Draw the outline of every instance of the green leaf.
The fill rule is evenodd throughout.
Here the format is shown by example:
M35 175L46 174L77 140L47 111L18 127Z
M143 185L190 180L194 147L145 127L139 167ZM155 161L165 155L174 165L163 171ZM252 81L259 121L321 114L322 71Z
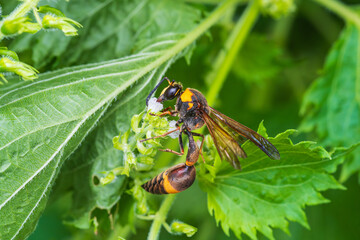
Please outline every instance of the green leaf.
M46 204L47 197L65 159L69 157L100 120L105 118L111 109L110 105L118 100L121 102L128 95L134 95L138 85L146 87L147 81L160 72L165 71L166 67L212 25L232 6L232 1L227 1L218 8L194 29L187 34L178 34L173 30L143 43L144 48L134 55L111 61L69 68L40 75L38 82L27 84L15 84L5 90L0 89L0 186L0 239L25 239L34 228L38 219ZM87 156L81 156L85 161Z
M1 132L0 153L1 164L0 183L1 187L0 204L0 238L9 239L13 238L22 239L33 229L38 218L46 203L47 196L63 162L78 146L108 109L115 98L122 104L132 95L143 86L156 74L159 66L175 53L173 46L181 36L172 34L167 40L163 39L148 47L149 52L144 52L122 59L63 70L41 75L38 81L9 91L0 97L1 104L0 109ZM165 68L161 67L161 72L162 74ZM113 147L110 140L109 145Z
M304 98L300 114L304 114L304 119L301 126L301 130L309 132L314 131L325 145L332 147L347 146L360 142L360 42L360 31L354 26L349 24L344 31L330 52L326 60L322 76L315 80L307 92ZM341 181L345 181L352 173L360 171L360 149L356 149L353 153L349 155L342 169L341 177Z
M137 84L130 89L124 92L123 96L115 101L101 120L97 124L97 128L87 137L85 142L71 158L65 167L59 178L63 181L66 181L65 185L70 185L74 188L73 195L73 204L67 224L68 223L81 228L89 228L91 213L95 208L105 209L109 210L121 197L126 181L125 176L118 176L110 184L104 185L93 183L95 177L99 179L105 176L104 172L111 170L124 164L122 160L122 152L114 148L112 142L112 138L121 132L125 132L129 128L131 117L135 114L143 110L145 106L145 100L148 94L153 88L156 82L165 75L166 70L169 66L170 62L162 66L155 72L149 75L142 84ZM83 199L87 199L86 203Z
M79 22L83 25L83 29L78 30L79 37L73 38L67 38L61 34L57 34L45 32L40 32L36 35L14 40L9 49L19 52L32 50L32 55L33 65L38 68L46 66L46 64L55 63L55 67L64 66L77 65L86 63L104 61L129 55L143 48L139 47L144 40L150 40L160 35L171 32L175 29L179 33L187 33L189 26L193 26L194 22L200 20L200 11L180 1L158 0L147 0L121 1L109 0L105 1L93 0L81 0L77 1L49 1L41 2L61 10L66 16Z
M295 221L308 228L306 217L303 208L307 205L314 205L329 202L319 193L328 189L344 189L330 174L336 170L337 165L341 162L340 158L331 159L330 155L321 147L316 147L314 142L301 142L294 145L288 137L295 131L288 130L270 139L280 153L281 157L279 161L268 158L262 151L249 141L242 146L249 157L241 160L242 171L235 170L226 162L215 161L216 172L214 178L208 177L210 173L199 177L201 186L208 196L208 207L210 214L214 214L217 223L221 222L224 231L228 236L230 228L239 239L243 233L256 240L258 231L270 239L274 239L272 228L279 228L288 234L288 221ZM266 137L266 131L261 123L258 131Z
M41 6L36 10L40 13L49 14L49 13L53 15L54 16L62 17L66 17L64 13L63 13L59 10L48 5L43 5L45 6Z

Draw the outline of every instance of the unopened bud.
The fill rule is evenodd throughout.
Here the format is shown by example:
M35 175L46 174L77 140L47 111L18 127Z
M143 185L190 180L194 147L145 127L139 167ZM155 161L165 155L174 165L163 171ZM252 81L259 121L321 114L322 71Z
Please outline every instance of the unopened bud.
M12 72L20 76L25 80L32 80L37 78L37 70L31 66L22 62L13 60L9 58L5 57L4 57L0 59L0 72Z
M74 36L78 35L77 33L77 29L74 27L81 27L83 26L79 23L69 18L65 17L60 17L49 15L45 15L43 18L42 22L43 28L48 29L54 28L63 31L66 36Z
M283 17L287 15L295 10L295 7L294 0L261 0L261 9L263 13L271 16L275 18L278 18Z
M188 224L178 221L174 221L171 225L171 229L172 233L181 233L186 234L187 237L191 237L197 232L197 228L194 227Z
M21 17L17 18L4 21L2 26L1 28L1 32L5 35L11 35L25 33L23 32L30 33L34 33L38 32L41 28L40 24L36 23L33 23L29 21L30 19L26 17Z

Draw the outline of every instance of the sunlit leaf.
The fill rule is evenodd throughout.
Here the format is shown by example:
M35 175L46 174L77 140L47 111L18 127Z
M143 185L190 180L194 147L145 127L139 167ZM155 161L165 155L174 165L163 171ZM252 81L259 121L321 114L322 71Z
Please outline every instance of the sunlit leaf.
M301 129L305 131L315 131L324 144L331 147L347 146L360 142L360 44L360 32L354 25L348 25L330 52L326 60L322 76L315 81L305 95L301 111L304 116ZM349 155L342 169L341 180L344 181L352 174L360 170L360 148Z
M153 39L156 36L170 32L186 33L191 26L200 19L200 12L194 8L182 2L165 0L147 0L121 1L113 0L101 1L97 0L75 1L52 1L49 0L41 2L61 10L66 16L82 24L83 28L78 30L79 37L73 38L69 38L60 33L52 32L50 35L47 31L40 32L35 36L27 36L21 39L14 39L11 45L11 49L18 52L31 50L32 54L33 65L38 68L52 62L56 67L82 64L103 61L122 57L136 52L142 48L138 46L145 40Z
M122 152L114 148L112 142L112 138L121 132L125 132L128 128L130 123L131 117L144 109L146 96L151 90L156 82L164 75L166 70L170 64L164 64L157 71L147 75L142 84L137 84L133 86L114 102L104 116L98 123L96 128L86 139L86 141L71 158L69 162L60 176L62 181L66 181L65 185L71 185L74 190L74 200L71 212L71 218L67 222L73 224L78 227L85 228L89 227L91 212L96 208L109 209L121 198L121 194L124 189L126 180L125 176L116 177L114 181L106 185L94 184L94 178L100 179L105 176L104 172L123 165L123 161Z
M176 52L173 47L183 36L174 34L173 35L161 36L157 39L141 53L128 57L113 61L71 68L42 75L39 80L30 84L26 84L2 94L0 98L0 120L1 124L0 141L1 174L0 179L1 190L0 201L0 237L7 239L15 238L22 239L32 231L38 218L46 203L47 196L64 160L77 148L84 138L98 122L116 98L121 98L123 101L140 90L136 85L145 86L154 75L162 64L166 64Z
M242 233L246 234L252 239L257 239L258 232L273 240L273 228L279 228L288 234L288 221L295 221L308 228L304 207L308 205L314 205L329 202L319 193L328 189L340 189L344 188L329 174L336 170L337 165L341 162L339 158L331 159L330 155L321 147L316 147L314 142L301 142L294 145L288 137L295 131L288 130L270 139L281 154L281 160L272 160L251 142L247 142L242 146L249 157L241 160L242 166L242 171L233 169L228 163L215 161L215 178L207 177L210 173L200 177L200 185L208 196L208 209L215 217L216 221L221 224L224 231L228 236L230 228L239 239ZM266 136L265 128L260 124L259 131L262 135Z

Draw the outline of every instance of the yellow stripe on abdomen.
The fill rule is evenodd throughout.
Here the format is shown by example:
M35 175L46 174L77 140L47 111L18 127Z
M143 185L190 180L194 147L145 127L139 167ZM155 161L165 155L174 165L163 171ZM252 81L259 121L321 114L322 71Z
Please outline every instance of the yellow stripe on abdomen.
M164 191L165 189L166 193L178 193L179 191L174 188L171 184L168 178L168 175L164 174L163 177L164 181L163 182Z

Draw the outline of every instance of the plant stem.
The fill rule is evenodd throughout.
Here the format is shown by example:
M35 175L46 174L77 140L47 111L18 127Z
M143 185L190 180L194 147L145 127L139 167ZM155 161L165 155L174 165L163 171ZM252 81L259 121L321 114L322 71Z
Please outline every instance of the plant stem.
M191 44L200 36L203 34L223 16L227 11L231 7L238 1L234 0L228 0L223 3L214 11L202 22L193 30L187 34L183 39L179 40L177 44L176 44L168 50L160 57L151 63L146 66L141 72L133 78L137 79L141 77L146 73L150 72L155 68L160 66L162 64L167 61L174 56L178 54Z
M5 20L10 20L25 16L25 15L35 7L36 7L40 0L25 0L14 10L13 11L9 16L0 21L0 28ZM5 36L0 30L0 42Z
M40 17L38 12L37 11L36 7L35 7L31 10L33 10L33 13L36 20L38 24L42 25L42 21Z
M354 11L351 8L340 2L335 0L313 0L316 2L322 5L335 13L341 17L345 20L354 23L360 30L360 16Z
M159 233L160 233L160 229L163 223L165 222L168 211L169 211L172 204L175 199L176 194L168 194L163 201L159 210L156 214L155 216L155 220L153 222L151 226L150 231L148 235L148 240L154 240L158 239Z
M242 46L250 30L254 24L259 14L259 5L258 0L253 0L249 5L235 26L230 36L227 40L224 47L219 54L215 62L215 66L213 70L209 75L209 77L211 80L209 85L210 87L208 92L206 96L208 101L209 105L213 105L218 94L227 76L235 58L239 50Z

